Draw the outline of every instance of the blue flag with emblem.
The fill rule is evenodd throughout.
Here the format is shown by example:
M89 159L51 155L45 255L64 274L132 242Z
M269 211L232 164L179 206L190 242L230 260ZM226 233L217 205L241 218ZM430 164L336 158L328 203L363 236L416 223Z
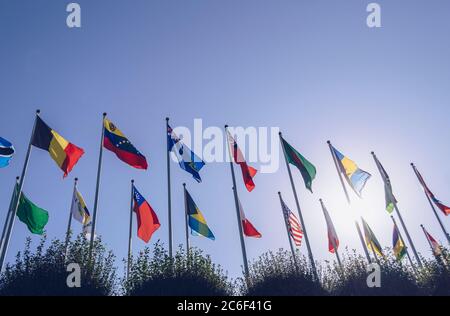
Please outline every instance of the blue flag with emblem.
M202 181L199 172L206 163L201 159L192 151L182 141L173 131L171 127L167 124L167 136L168 150L169 152L173 151L177 158L181 168L192 175L195 180L200 183Z
M12 144L8 141L1 137L0 138L0 168L2 168L8 166L11 159L15 152L15 150Z

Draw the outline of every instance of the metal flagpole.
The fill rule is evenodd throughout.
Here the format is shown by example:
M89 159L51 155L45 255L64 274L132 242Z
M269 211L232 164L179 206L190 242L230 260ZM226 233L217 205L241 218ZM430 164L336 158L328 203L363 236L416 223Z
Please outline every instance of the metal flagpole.
M99 194L100 179L102 166L103 144L104 138L104 122L107 115L107 113L103 113L102 126L101 138L99 154L98 165L95 196L94 203L94 207L92 220L92 224L90 240L89 253L89 263L92 263L92 255L94 243L95 236L96 222L98 206Z
M365 243L364 238L363 236L358 222L355 219L356 230L357 228L358 235L362 244L363 244L363 248L367 259L369 264L373 262L372 261L369 254L368 250Z
M127 280L129 280L131 263L132 259L132 232L133 212L133 201L134 195L133 197L134 191L134 180L131 180L131 188L130 207L130 214L129 231L128 250L127 270Z
M450 244L450 236L442 222L431 200L429 196L425 190L424 191L424 192L426 196L432 210L443 232L446 237L448 243ZM412 162L411 165L417 178L420 180L417 168L416 167Z
M189 231L188 216L189 218L187 199L187 194L186 185L187 184L183 183L184 193L185 212L185 229L186 247L186 252L188 259L189 257L190 248L189 239Z
M414 269L417 273L416 268L411 258L409 253L408 248L405 243L402 235L399 229L398 228L397 224L395 220L394 216L390 216L394 224L394 226L397 232L402 243L405 245L406 249L406 254L413 269ZM394 246L395 248L395 245Z
M234 160L231 151L228 140L228 125L225 125L225 129L227 140L229 156L230 156L230 167L232 179L233 186L232 191L233 189L234 196L238 228L240 239L243 261L245 276L246 280L248 280L249 274L249 270L246 250L244 237L242 225L242 220L239 208L239 202L236 184L236 180L235 175L233 163Z
M36 115L29 143L21 176L20 177L18 187L18 195L16 199L13 204L14 204L12 209L11 218L8 229L5 235L4 245L3 246L0 257L0 272L2 271L4 264L11 236L11 233L13 229L18 208L26 174L32 149L32 142L35 130L37 117L41 114L39 108L36 112Z
M333 244L335 254L340 268L342 269L342 265L338 251L338 247L337 246L334 238L331 238L332 246ZM325 218L327 223L327 228L328 230L328 225L326 211L324 204L322 199L319 199L323 212Z
M392 202L392 203L402 226L407 238L412 250L415 257L420 267L422 264L417 252L414 244L407 229L397 205L397 203L394 198ZM377 168L381 174L383 174L380 165L380 163L377 158L374 152L372 151L371 153L377 166ZM389 180L389 179L390 178L386 179Z
M286 156L285 150L283 144L282 146L285 160L293 192L296 204L298 213L301 223L309 256L310 262L314 276L316 280L319 280L315 263L311 249L306 229L301 210L297 194L290 167L289 163ZM280 142L282 141L282 134L283 133L279 132Z
M72 210L73 206L71 203L71 207L69 211L68 225L67 227L65 243L65 251L64 253L67 258L68 247L70 238L71 225L72 221ZM74 181L74 186L73 191L72 202L73 204L73 196L75 196L77 188L77 186L78 178L75 178Z
M332 148L331 141L328 140L327 143L334 163L341 183L343 189L348 203L350 205L351 203L349 195L344 183L340 169L338 164L337 159ZM369 263L371 263L371 259L366 245L363 238L359 224L357 220L355 220L355 224L364 252Z
M17 187L19 183L19 177L16 177L16 180L13 192L11 198L9 206L2 233L2 236L0 242L0 254L1 252L2 247L3 248L4 241L6 233L7 230L12 219L11 214L12 216L12 209L15 203Z
M172 229L172 222L171 195L171 184L170 163L170 153L168 143L167 145L167 174L168 196L168 220L169 242L169 254L170 258L172 258L173 240L172 241L173 236ZM166 134L168 133L169 121L169 117L167 117L166 120ZM169 142L168 137L167 135L167 142Z
M283 205L284 203L281 194L281 192L278 192L279 197L280 201L283 218L285 225L288 239L294 262L295 265L297 269L298 268L298 264L294 248L294 245L293 245L291 236L288 222L289 220L285 214Z

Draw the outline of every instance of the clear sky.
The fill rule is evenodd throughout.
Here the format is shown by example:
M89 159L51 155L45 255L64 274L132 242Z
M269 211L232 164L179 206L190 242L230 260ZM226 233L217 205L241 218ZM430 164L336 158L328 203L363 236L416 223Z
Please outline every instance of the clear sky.
M35 0L1 0L0 5L0 93L1 115L0 135L14 143L17 152L10 167L0 170L0 219L3 223L15 178L21 171L36 109L40 108L45 121L67 139L85 149L86 153L66 180L45 151L33 150L24 191L30 199L51 213L47 231L50 238L64 238L72 195L73 177L80 177L79 188L92 212L102 112L107 111L110 118L147 157L151 168L145 172L132 169L105 150L98 213L98 232L118 256L119 266L127 250L130 179L134 178L138 188L156 210L162 225L153 238L150 247L158 238L167 244L166 148L165 117L171 116L171 125L193 127L193 118L202 118L204 126L279 126L288 141L316 165L318 171L312 194L305 190L299 172L293 170L314 255L317 260L335 260L327 250L326 228L318 199L323 198L335 223L342 245L361 251L350 212L364 216L384 247L392 244L392 223L384 208L383 185L369 151L374 150L389 174L406 223L419 251L429 257L430 251L419 225L424 224L439 241L446 242L408 163L414 161L437 197L450 204L449 128L450 32L450 3L446 0L424 1L378 1L382 8L382 29L369 29L366 25L366 7L369 1L231 0L224 1L114 0L78 1L82 9L82 29L67 29L65 7L69 1ZM191 193L216 236L216 242L192 236L192 245L200 247L234 277L238 275L242 263L228 163L207 164L201 172L203 183L199 184L172 163L174 242L181 245L184 239L183 198L182 183L186 182ZM247 194L238 173L240 197L248 218L263 235L262 240L246 239L250 260L266 251L289 247L276 191L282 191L287 205L296 210L285 166L273 174L260 174L255 177L256 189ZM365 198L355 203L351 212L348 207L326 144L329 138L340 150L373 175L363 194ZM7 260L12 260L29 234L24 224L17 220ZM146 245L134 237L135 254ZM448 219L441 217L449 230ZM75 223L75 233L82 229ZM307 254L304 244L300 252Z

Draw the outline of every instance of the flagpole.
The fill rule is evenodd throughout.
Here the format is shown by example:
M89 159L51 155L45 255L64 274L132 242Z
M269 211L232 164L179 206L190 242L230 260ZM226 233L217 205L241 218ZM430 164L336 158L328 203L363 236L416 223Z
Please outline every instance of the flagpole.
M234 195L235 204L238 228L240 239L243 262L246 281L249 277L249 270L247 256L245 243L242 225L242 220L239 208L239 202L237 190L236 181L233 163L233 159L230 147L228 144L228 150L230 159L229 165L230 164L231 175L232 177L233 188L232 188ZM225 132L228 133L228 125L225 125ZM227 142L228 143L228 139Z
M133 200L134 196L133 195L134 180L131 180L131 184L130 211L129 233L128 246L128 250L127 269L127 280L129 280L131 263L132 259L132 232L133 212Z
M190 248L189 239L189 229L188 218L189 216L188 211L187 196L186 189L186 185L187 184L183 183L184 193L185 215L185 230L186 248L186 252L188 259L189 257Z
M71 225L72 221L72 209L73 205L71 205L71 207L69 211L69 216L67 229L66 233L65 246L65 256L67 256L68 247L70 238ZM76 193L78 178L76 178L74 179L73 196L76 194ZM72 203L73 201L73 197L72 198Z
M338 247L337 246L334 238L331 238L332 246L333 244L335 254L340 268L342 269L342 265L338 251ZM328 225L326 213L324 204L322 199L319 199L325 219L327 223L327 228L328 230Z
M27 171L30 157L32 149L32 140L34 135L36 124L36 120L40 113L40 109L36 110L36 114L32 131L30 138L26 155L21 175L19 180L18 189L18 195L16 199L13 204L14 204L13 210L10 222L6 233L3 247L1 252L0 259L0 272L2 271L6 257L6 254L8 249L12 231L13 229L17 212L24 183L24 181Z
M364 238L361 231L359 224L357 220L355 220L355 224L360 240L363 245L364 252L366 256L367 260L369 264L372 263L372 260L370 256L364 240Z
M295 265L298 270L298 264L294 248L294 245L293 245L291 236L288 223L289 218L286 218L286 215L283 208L283 202L281 194L281 192L278 192L279 197L280 201L283 218L285 225L288 239L294 262Z
M412 250L415 257L420 267L422 266L422 264L417 252L414 244L411 238L408 230L404 222L401 214L397 205L397 201L395 199L392 201L395 210L402 226L407 238ZM371 153L375 162L380 173L382 172L380 169L379 162L374 152L372 151Z
M171 183L170 162L170 153L168 144L167 145L167 174L168 196L168 219L169 241L169 255L171 259L172 257L173 239L172 230L172 219L171 198ZM166 117L166 135L168 130L169 124L169 117ZM167 137L167 141L168 143L168 138Z
M432 210L443 232L446 237L448 243L450 244L450 236L442 222L431 200L426 191L424 189L424 192L426 196ZM420 177L419 179L418 171L414 163L411 163L411 165L416 176L419 180L420 183Z
M13 192L11 198L9 206L2 233L2 235L0 243L0 252L1 254L1 249L3 249L3 246L6 233L8 227L10 222L12 219L11 214L12 216L12 210L15 200L16 196L16 190L19 183L19 178L17 175Z
M316 280L320 280L319 279L316 267L314 260L307 233L305 224L303 218L299 202L295 186L293 179L292 174L289 163L287 159L286 154L284 147L283 145L282 147L286 165L288 170L288 173L290 180L294 196L297 208L298 213L301 223L302 227L309 256L310 262L314 276ZM280 141L282 141L282 134L283 133L279 132Z
M332 146L331 141L328 140L327 143L334 163L343 189L348 203L350 205L351 203L349 195L344 183L341 172L338 165L337 159L334 153ZM355 224L364 252L369 263L371 263L371 259L366 245L364 241L358 221L355 218Z
M92 224L90 240L89 253L89 263L91 263L95 236L96 222L98 205L100 180L102 165L103 146L104 136L104 121L107 115L106 111L105 113L103 113L101 138L99 154L98 165L95 196L94 203L94 207L92 220Z
M399 229L398 228L396 221L394 217L395 216L390 216L393 222L395 229L396 230L401 241L404 245L406 245L404 241L403 237ZM406 253L409 261L413 269L414 269L417 273L416 268L410 256L409 252L408 247L404 246L406 247ZM395 248L395 245L394 246Z

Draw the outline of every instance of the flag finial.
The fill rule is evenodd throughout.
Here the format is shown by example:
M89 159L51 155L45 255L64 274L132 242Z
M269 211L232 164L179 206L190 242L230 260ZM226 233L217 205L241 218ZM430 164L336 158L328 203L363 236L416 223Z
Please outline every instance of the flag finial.
M103 117L106 117L107 115L107 113L105 111L103 114Z
M228 124L224 124L226 125L223 127L228 128L229 127Z
M41 109L37 109L36 111L36 115L39 115L41 111L39 110Z
M331 144L331 141L329 140L327 140L327 144Z
M134 184L134 179L133 180L132 178L131 183Z

